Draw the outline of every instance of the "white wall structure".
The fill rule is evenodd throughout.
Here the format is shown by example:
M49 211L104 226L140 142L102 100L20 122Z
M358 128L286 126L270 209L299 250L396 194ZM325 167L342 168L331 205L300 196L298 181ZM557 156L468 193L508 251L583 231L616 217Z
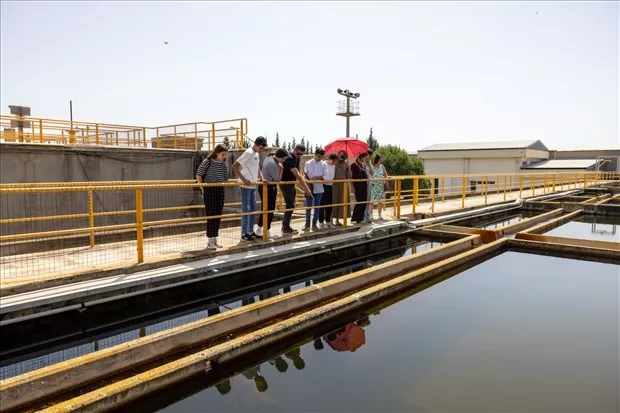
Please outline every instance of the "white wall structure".
M519 141L480 142L437 144L424 148L418 152L418 157L424 161L426 175L452 174L459 175L479 175L468 178L467 191L479 191L482 187L482 181L489 180L489 191L496 191L498 184L503 190L503 177L498 183L497 174L503 174L520 173L522 167L549 159L549 149L539 140ZM445 194L460 193L462 185L462 178L445 178ZM437 181L435 186L441 191L441 182Z

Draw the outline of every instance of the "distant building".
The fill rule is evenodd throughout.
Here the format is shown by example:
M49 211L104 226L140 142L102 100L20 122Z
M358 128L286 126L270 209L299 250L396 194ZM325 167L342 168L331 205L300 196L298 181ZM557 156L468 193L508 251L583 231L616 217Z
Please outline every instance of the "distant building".
M495 190L498 185L503 185L502 181L497 182L497 175L531 172L546 173L550 172L591 171L601 170L610 171L618 171L619 166L620 150L591 151L551 151L539 140L526 140L520 141L477 142L437 144L419 150L417 156L424 161L425 173L429 175L449 174L458 175L474 175L467 184L469 190L474 191L479 190L483 180L489 178L489 189ZM462 178L445 178L445 192L461 192ZM438 180L435 187L439 189L441 184Z

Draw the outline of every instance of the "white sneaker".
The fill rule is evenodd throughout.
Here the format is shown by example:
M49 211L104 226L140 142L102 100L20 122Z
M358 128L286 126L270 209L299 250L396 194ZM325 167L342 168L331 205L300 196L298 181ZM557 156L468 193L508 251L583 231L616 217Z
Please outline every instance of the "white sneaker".
M263 235L263 228L261 227L257 227L256 231L255 232L257 236L262 237Z
M216 242L213 241L209 241L207 247L208 250L215 250L217 249L217 245Z
M223 245L222 245L217 242L217 238L215 238L213 242L215 244L216 248L223 248Z
M383 220L383 218L381 214L378 214L378 218L379 220Z

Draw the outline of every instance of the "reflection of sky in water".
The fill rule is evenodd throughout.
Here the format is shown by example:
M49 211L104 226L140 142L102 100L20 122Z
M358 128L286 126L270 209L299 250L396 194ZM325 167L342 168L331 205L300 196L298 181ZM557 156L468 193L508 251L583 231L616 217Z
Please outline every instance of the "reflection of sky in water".
M221 412L492 412L618 412L619 330L619 267L614 265L508 252L494 258L383 310L364 327L366 343L354 352L336 352L326 345L318 351L312 342L302 346L298 355L303 359L303 369L297 369L289 357L281 357L287 364L286 370L276 358L218 385L224 396L215 388L208 388L162 410L168 412L216 411ZM261 376L258 385L263 392L257 391L256 372Z
M132 340L176 327L209 317L209 310L204 310L169 319L140 328L103 338L92 342L43 355L21 362L0 367L0 380L4 379L78 357ZM294 291L312 284L312 280L294 283L285 288L280 288L270 292L223 304L215 311L226 312L276 295ZM401 255L396 250L391 258L374 261L370 260L366 262L362 260L359 265L351 266L343 266L341 273L347 273L359 270L370 265L376 265L382 262L397 258L399 255L407 256L442 244L438 242L432 243L418 241L411 247L404 248ZM320 280L332 278L341 274L335 274Z
M588 219L581 219L570 221L544 234L544 235L595 240L615 242L620 242L620 219L616 218L616 221L609 219L592 222L594 220ZM583 222L587 220L589 222Z

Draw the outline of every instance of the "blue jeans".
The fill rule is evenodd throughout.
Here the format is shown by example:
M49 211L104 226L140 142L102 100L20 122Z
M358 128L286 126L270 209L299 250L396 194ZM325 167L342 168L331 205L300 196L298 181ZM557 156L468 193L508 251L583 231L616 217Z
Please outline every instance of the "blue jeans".
M250 188L240 188L241 192L241 199L242 213L257 212L256 193L256 188L248 189ZM241 235L251 234L255 231L253 229L254 225L254 215L245 215L241 217Z
M316 225L319 220L320 209L316 208L321 206L321 200L324 193L319 193L317 194L313 193L313 199L306 198L305 203L305 207L315 207L314 211L314 215L312 221L313 225ZM311 209L306 209L306 225L310 225Z

